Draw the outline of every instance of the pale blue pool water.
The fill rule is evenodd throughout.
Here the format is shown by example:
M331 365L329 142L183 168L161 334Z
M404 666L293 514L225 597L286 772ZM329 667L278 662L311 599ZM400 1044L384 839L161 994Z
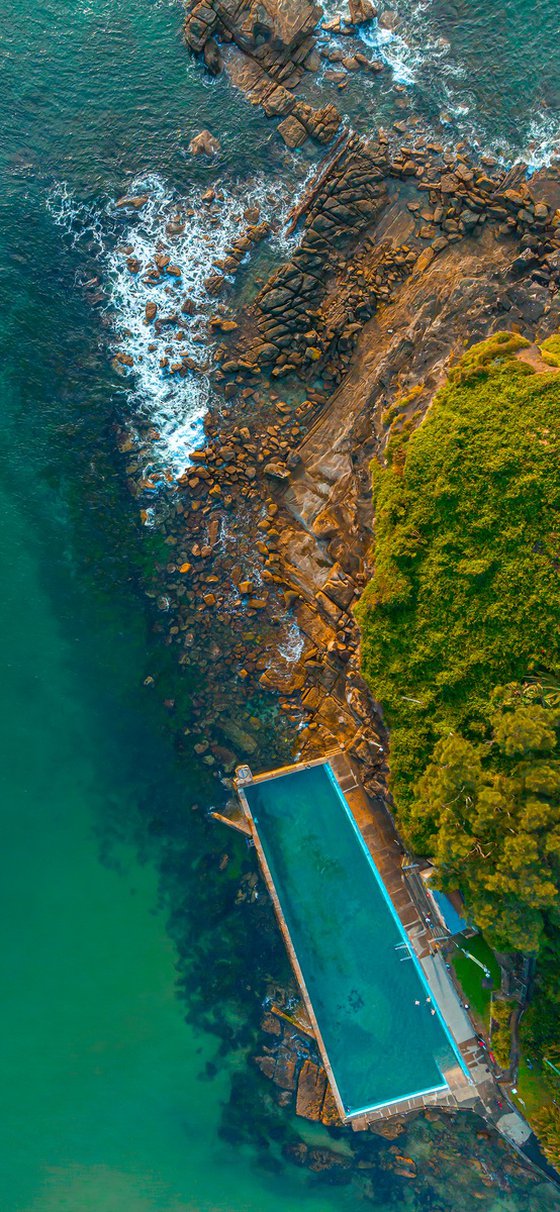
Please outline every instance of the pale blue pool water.
M346 1112L351 1114L446 1086L444 1073L460 1062L416 959L410 957L406 937L345 800L327 763L247 786L246 794Z

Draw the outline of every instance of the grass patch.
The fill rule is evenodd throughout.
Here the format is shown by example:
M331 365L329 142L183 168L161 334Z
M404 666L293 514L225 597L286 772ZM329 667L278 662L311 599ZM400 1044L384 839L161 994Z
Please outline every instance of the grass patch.
M489 1026L489 1018L491 991L483 986L484 972L461 951L455 951L451 962L465 999L486 1030ZM500 969L494 953L484 938L480 935L463 941L459 939L456 941L488 968L492 977L494 992L500 988Z
M538 1063L534 1061L532 1069L528 1067L526 1057L520 1059L517 1086L517 1095L512 1095L513 1101L518 1105L520 1110L529 1120L544 1107L552 1104L552 1092Z
M544 361L548 363L551 367L560 368L560 334L555 334L543 342L540 347L540 351Z

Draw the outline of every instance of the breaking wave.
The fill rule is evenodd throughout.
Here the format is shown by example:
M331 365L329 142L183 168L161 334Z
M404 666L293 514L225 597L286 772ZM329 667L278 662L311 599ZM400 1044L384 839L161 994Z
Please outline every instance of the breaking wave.
M304 645L304 638L297 623L294 620L287 628L283 637L278 646L278 654L288 663L297 663L303 653Z
M542 28L529 12L524 18L522 5L507 2L499 8L482 0L471 0L463 14L433 0L394 0L380 17L358 28L356 35L374 56L383 60L392 71L394 81L407 87L413 107L434 123L438 136L450 141L464 138L478 153L491 155L505 165L523 161L531 171L544 167L560 156L560 113L554 81L558 73L557 51L557 20L554 16L554 4L541 3ZM344 22L349 16L347 0L323 0L326 24L337 18Z
M214 341L208 327L208 318L222 307L208 286L235 240L244 234L249 221L266 221L272 226L268 242L270 253L279 261L288 256L298 237L287 232L287 220L310 174L294 189L286 182L271 182L262 176L240 186L219 187L209 191L193 190L181 197L170 191L162 178L155 174L133 180L127 195L139 203L124 207L108 197L94 207L76 199L63 182L52 191L47 204L52 217L65 231L72 247L83 249L102 275L103 307L109 318L115 367L126 377L127 410L143 460L143 483L148 492L157 490L158 483L183 474L192 451L203 442L203 423L212 391L210 371ZM147 305L157 308L155 322L147 321ZM223 273L226 282L233 279L231 273Z

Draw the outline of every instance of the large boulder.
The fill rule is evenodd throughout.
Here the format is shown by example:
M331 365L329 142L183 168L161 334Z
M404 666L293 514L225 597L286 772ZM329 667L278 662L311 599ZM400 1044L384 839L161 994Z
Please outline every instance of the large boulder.
M296 149L302 146L306 141L308 137L307 131L297 118L289 116L279 123L278 131L286 145L291 149Z
M322 8L311 0L242 0L192 0L188 6L185 27L186 40L194 50L201 51L209 38L218 30L225 30L230 38L242 49L252 51L265 45L275 52L292 54L310 37L322 15ZM215 55L212 62L217 66Z
M209 131L205 129L190 140L189 147L189 152L194 155L201 155L212 156L218 153L221 149L221 145L218 139Z
M371 21L378 14L371 0L349 0L349 10L351 23L356 26Z
M323 14L321 7L310 0L249 0L245 11L236 22L238 37L234 37L240 46L244 40L251 47L267 44L274 50L294 51L312 32Z

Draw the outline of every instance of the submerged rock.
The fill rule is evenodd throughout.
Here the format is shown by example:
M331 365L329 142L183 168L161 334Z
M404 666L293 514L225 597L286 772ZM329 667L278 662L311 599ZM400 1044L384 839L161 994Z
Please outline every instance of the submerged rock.
M296 1113L304 1118L315 1121L320 1120L327 1087L327 1078L324 1069L310 1060L305 1060L300 1073L297 1087L296 1106Z
M130 207L135 209L139 209L147 203L148 199L148 195L136 195L134 196L126 196L119 199L116 204L117 208Z

